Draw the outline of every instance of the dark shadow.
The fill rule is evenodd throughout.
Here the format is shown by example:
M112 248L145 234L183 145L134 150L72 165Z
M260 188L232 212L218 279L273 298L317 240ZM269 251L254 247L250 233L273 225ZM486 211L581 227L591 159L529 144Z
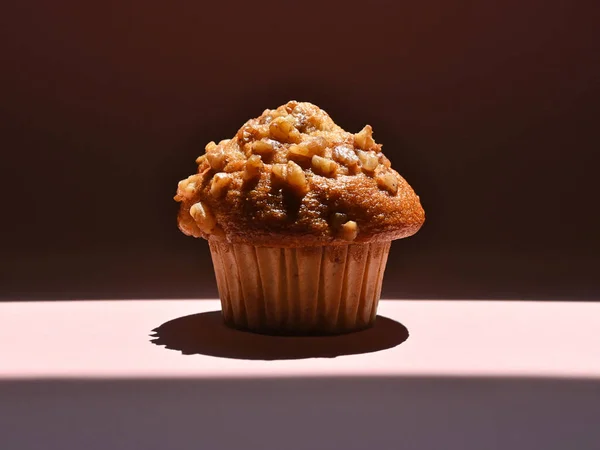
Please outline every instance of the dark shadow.
M235 330L225 325L220 311L213 311L173 319L153 330L152 343L165 346L167 349L180 351L185 355L199 354L227 358L253 360L273 360L319 358L331 358L339 356L375 352L395 347L408 339L409 333L405 326L393 320L377 315L375 325L368 329L348 334L333 336L309 336L305 337L279 336L270 336Z
M208 377L153 379L147 378L113 379L104 377L97 379L0 379L0 429L3 449L33 450L48 449L122 450L127 449L160 450L187 450L191 448L261 450L345 449L410 450L454 449L463 450L596 450L600 449L600 379L513 378L397 377L319 377L303 376L250 378L239 372L233 377Z

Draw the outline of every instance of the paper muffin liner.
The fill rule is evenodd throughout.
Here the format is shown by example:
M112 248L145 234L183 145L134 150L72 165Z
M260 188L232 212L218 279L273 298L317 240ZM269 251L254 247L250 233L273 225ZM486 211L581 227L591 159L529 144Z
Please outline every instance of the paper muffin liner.
M367 328L374 323L382 282L391 242L380 242L345 245L293 248L258 247L245 244L230 244L222 241L210 240L210 248L225 322L234 327L261 333L278 334L338 334Z

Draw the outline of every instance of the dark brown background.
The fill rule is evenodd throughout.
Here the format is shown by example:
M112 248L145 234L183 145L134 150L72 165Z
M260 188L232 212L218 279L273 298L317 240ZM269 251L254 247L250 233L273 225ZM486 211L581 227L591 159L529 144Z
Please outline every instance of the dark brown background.
M217 295L206 242L185 237L175 227L176 204L172 200L177 181L194 171L194 160L208 141L230 137L245 120L291 99L311 101L326 109L340 125L355 132L369 122L393 163L421 196L429 219L417 237L395 242L383 290L386 297L432 298L600 299L600 222L598 185L600 89L598 10L596 2L537 1L313 2L264 1L260 2L68 1L28 0L0 6L0 126L2 214L0 233L0 295L5 299L192 297Z

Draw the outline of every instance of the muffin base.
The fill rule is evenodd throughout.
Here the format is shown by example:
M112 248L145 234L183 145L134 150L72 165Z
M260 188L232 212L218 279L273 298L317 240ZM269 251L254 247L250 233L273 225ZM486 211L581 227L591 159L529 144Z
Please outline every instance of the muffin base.
M367 328L374 323L386 264L391 242L378 242L358 244L292 248L260 247L244 244L234 244L212 239L209 242L225 323L236 328L266 334L308 335L313 334L340 334Z

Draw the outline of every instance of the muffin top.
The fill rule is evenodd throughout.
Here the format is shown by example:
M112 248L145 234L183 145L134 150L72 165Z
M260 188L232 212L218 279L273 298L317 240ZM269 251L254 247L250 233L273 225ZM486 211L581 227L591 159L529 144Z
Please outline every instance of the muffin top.
M186 235L264 246L292 247L318 245L330 245L391 240L410 236L418 231L424 221L424 213L418 197L408 183L395 171L373 138L371 126L367 125L357 134L350 133L337 126L325 111L310 103L291 101L273 110L265 110L262 115L245 123L233 138L207 144L205 153L197 158L198 172L179 182L175 200L181 203L177 221L181 230Z

